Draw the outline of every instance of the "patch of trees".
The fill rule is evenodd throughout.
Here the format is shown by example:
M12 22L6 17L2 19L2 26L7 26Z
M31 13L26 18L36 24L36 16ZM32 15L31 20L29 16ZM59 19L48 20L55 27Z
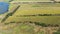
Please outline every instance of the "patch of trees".
M38 22L26 21L20 22L22 21L18 22L12 21L10 23L6 23L4 24L16 23L29 23L33 24L44 27L59 27L59 25L57 24L45 24L47 23Z
M10 16L12 16L12 13L8 13L5 17L4 20L3 18L1 22L3 22Z
M36 16L60 16L60 14L34 14L32 15L18 15L18 17L25 17Z
M29 23L35 23L33 24L38 25L44 27L59 27L59 25L57 24L49 24L38 22L33 22L29 21Z
M6 15L5 18L3 18L1 22L4 22L8 17L13 15L17 10L20 6L18 5L14 10Z
M8 23L3 23L6 25L13 23L17 23L14 21L12 21Z

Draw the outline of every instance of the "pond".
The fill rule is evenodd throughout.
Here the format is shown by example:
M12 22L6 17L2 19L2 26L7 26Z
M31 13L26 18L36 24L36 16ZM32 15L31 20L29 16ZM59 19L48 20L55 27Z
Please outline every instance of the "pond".
M9 4L9 3L4 2L0 2L0 14L4 14L4 13L8 12Z

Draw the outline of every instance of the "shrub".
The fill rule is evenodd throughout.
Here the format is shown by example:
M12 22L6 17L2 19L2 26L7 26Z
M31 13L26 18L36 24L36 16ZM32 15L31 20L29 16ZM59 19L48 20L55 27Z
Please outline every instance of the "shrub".
M47 27L48 26L44 23L35 22L35 24L43 27Z

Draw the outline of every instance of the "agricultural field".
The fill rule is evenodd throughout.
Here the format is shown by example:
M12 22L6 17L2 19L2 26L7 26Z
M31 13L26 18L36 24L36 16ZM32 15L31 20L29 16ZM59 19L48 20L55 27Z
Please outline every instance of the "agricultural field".
M6 19L6 21L5 22L11 22L11 21L15 21L16 22L22 21L23 22L23 21L32 21L35 22L36 21L36 22L42 22L42 23L46 23L46 24L60 24L60 16L31 16L31 15L36 15L36 14L60 14L60 9L59 8L60 8L59 4L51 4L50 5L46 3L45 5L42 3L40 5L39 4L36 5L36 4L20 4L20 8L14 13L13 16L11 16L10 17ZM25 17L23 15L30 15L30 16L27 16ZM9 9L10 11L11 9ZM28 6L26 7L26 6ZM15 6L15 5L14 5ZM11 7L12 8L12 7ZM27 8L28 7L28 8Z
M13 0L16 1L51 1L49 0Z
M0 23L1 21L0 26L0 34L60 34L59 32L60 32L60 3L15 3L11 2L10 4L9 2L9 7L8 12L1 15L0 16L4 16L3 19L0 19ZM37 1L35 0L24 0L27 1ZM13 0L16 1L25 1L23 0ZM49 0L41 0L43 1L51 1ZM58 16L55 14L59 14ZM51 16L52 13L53 16ZM39 1L40 1L40 0L36 0ZM18 8L16 7L19 6ZM6 2L8 2L7 0ZM16 8L18 9L15 9ZM47 14L48 14L48 15L47 16Z

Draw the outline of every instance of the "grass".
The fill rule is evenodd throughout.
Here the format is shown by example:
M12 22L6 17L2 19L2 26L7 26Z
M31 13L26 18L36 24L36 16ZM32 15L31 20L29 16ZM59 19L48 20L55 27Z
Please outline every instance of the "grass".
M36 34L44 34L44 31L41 31Z
M26 24L22 24L20 25L15 28L14 29L14 33L17 34L33 34L34 29L33 31L34 27Z
M34 27L32 25L28 25L28 24L23 24L24 23L16 24L17 26L15 26L14 28L9 28L9 27L12 27L11 24L10 25L7 25L7 28L9 28L9 29L7 29L6 30L4 29L2 30L0 29L0 32L1 34L33 34L34 33ZM8 27L8 26L10 26ZM5 25L6 26L6 25Z

